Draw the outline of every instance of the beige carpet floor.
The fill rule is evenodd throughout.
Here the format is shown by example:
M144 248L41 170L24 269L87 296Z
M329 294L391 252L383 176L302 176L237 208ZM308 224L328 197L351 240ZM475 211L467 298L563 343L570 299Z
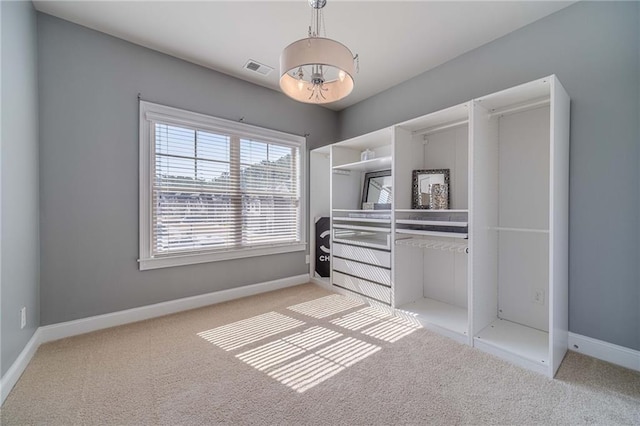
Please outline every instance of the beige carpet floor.
M309 284L53 342L41 346L1 409L2 425L42 425L101 424L135 425L272 424L303 425L352 424L381 425L410 424L640 424L640 374L572 352L568 353L554 381L423 329L402 319L394 318L311 284Z

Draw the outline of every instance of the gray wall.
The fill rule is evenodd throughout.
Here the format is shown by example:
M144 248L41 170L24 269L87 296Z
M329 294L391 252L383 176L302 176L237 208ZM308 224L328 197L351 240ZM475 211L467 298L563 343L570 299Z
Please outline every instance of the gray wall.
M278 92L248 83L44 14L38 14L41 156L40 168L41 202L41 324L45 325L261 282L308 273L304 252L145 271L138 271L138 94L151 101L234 120L244 117L247 123L296 134L310 133L308 147L320 146L337 138L337 113L320 107L294 102Z
M38 228L39 224L38 201L38 112L36 14L31 2L1 2L1 60L2 64L1 93L2 112L1 117L0 173L1 213L0 229L1 237L0 280L1 308L0 369L3 376L13 363L39 325L39 245ZM27 326L20 330L20 310L23 306L27 308Z
M639 2L580 2L377 95L342 111L339 118L342 140L547 75L556 74L571 97L570 221L570 332L640 350L639 183L639 103L640 83Z

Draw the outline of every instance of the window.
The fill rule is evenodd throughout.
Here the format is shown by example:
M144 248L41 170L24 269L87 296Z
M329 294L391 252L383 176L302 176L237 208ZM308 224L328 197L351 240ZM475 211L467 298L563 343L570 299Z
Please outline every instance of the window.
M302 195L303 158L305 138L141 101L140 112L140 270L252 256L305 250L303 213L304 201Z

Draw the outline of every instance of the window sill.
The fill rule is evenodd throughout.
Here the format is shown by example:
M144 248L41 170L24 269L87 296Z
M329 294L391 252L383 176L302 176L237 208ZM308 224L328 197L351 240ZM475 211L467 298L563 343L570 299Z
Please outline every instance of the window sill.
M146 270L171 267L236 259L300 251L306 251L306 243L298 243L296 244L233 250L211 253L205 253L178 255L172 256L143 259L138 260L140 270Z

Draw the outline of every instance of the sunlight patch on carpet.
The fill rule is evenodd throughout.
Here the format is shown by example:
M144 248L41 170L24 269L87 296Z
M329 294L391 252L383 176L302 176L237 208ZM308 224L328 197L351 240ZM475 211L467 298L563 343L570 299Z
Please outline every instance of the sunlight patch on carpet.
M301 393L334 376L346 368L314 354L311 354L303 358L292 363L286 365L268 374L277 380L281 383Z
M304 349L281 340L279 340L259 347L255 349L236 355L236 357L251 366L261 371L267 369L299 355L308 352Z
M349 337L288 364L271 371L269 375L285 385L301 393L329 379L347 368L380 350L381 347Z
M293 344L303 348L309 350L329 342L330 341L342 336L341 333L318 326L314 326L302 332L291 335L284 338L282 340Z
M227 351L233 350L277 334L300 326L305 324L305 322L274 312L263 314L236 322L198 333L197 335L217 346Z
M422 328L421 325L415 323L404 318L397 317L393 317L362 331L363 334L374 338L393 343L409 335L419 329Z
M381 347L350 337L333 344L316 352L319 355L343 366L348 367L362 360L380 350Z
M342 334L328 329L316 326L300 332L269 343L239 354L236 357L251 366L261 371L263 371L304 353L311 349L318 347L342 336Z
M376 339L393 343L422 327L415 319L394 316L392 312L367 305L362 301L335 294L287 307L289 311L326 321L323 326L315 326L281 337L281 333L304 326L306 322L275 312L271 312L198 333L200 337L227 351L233 351L248 345L253 345L234 355L236 359L265 374L301 394L381 350L381 346L353 337L346 337L338 330L331 329L338 327ZM343 315L330 321L328 317L338 314ZM267 343L261 341L271 337Z
M355 331L384 319L391 317L391 314L388 313L373 307L367 307L354 312L350 313L342 317L329 321L333 324L350 330Z
M363 302L340 295L335 294L288 307L287 309L315 318L321 319L365 304Z

